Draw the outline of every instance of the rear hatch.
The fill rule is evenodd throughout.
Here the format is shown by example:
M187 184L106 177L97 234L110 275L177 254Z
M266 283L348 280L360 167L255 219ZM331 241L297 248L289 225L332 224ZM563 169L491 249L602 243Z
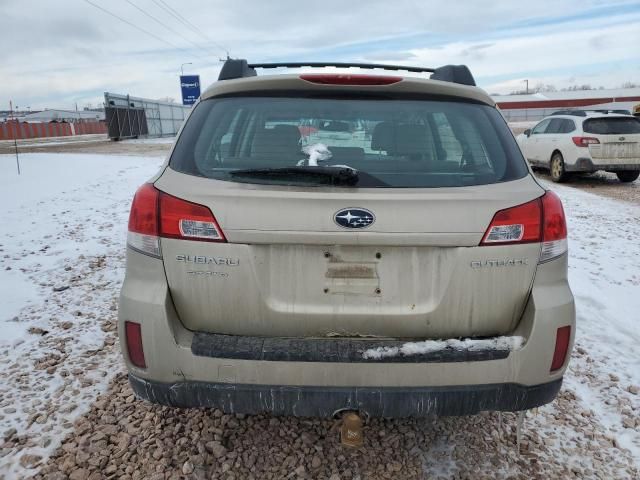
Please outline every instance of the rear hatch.
M347 90L338 98L326 98L313 90L305 93L240 96L208 99L197 105L178 140L168 167L154 185L162 192L209 208L225 242L163 237L161 247L168 282L179 317L186 327L195 331L258 336L324 336L426 338L497 335L509 332L518 322L533 282L541 246L539 241L517 241L479 246L496 212L538 199L544 192L530 176L519 150L499 113L491 106L449 98L398 98L388 92L376 99ZM309 135L307 125L333 121L341 133L336 146L331 135Z
M617 165L637 165L640 169L640 120L630 116L607 116L587 119L583 123L583 129L586 135L597 139L598 143L589 144L589 151L596 164Z

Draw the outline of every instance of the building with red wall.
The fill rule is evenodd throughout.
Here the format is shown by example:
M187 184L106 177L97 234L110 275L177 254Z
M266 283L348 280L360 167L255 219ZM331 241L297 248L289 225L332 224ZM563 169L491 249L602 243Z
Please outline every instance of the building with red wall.
M591 90L544 92L526 95L492 95L506 119L511 122L530 121L537 121L558 110L565 109L593 109L626 110L632 112L634 107L640 102L640 88L629 88L625 89Z

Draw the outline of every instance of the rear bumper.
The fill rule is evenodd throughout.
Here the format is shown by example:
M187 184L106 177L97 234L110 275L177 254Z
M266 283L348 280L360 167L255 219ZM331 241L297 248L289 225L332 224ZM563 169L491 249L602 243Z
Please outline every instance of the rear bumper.
M283 414L327 416L340 409L359 409L377 416L463 415L484 410L520 411L552 401L558 391L568 358L561 369L550 372L558 327L572 326L571 345L575 330L575 313L573 297L566 281L567 255L539 266L530 297L518 325L509 335L524 338L524 344L505 350L496 349L480 352L471 350L441 351L415 356L406 356L378 359L364 358L361 346L393 347L402 342L369 339L353 341L325 339L323 343L288 339L285 346L276 338L262 339L250 337L230 338L224 335L202 334L185 329L176 313L164 274L162 261L133 252L128 254L137 256L135 262L130 262L120 299L119 314L120 343L134 390L142 398L161 404L183 407L216 407L228 412L270 412ZM141 325L146 368L138 368L131 362L126 347L124 321L135 321Z
M277 415L287 415L317 417L329 417L342 410L356 410L375 417L421 417L433 415L448 416L475 414L482 411L517 411L529 409L551 402L560 390L562 379L539 385L527 386L512 383L439 387L338 387L316 386L281 386L246 384L213 383L193 381L166 383L150 381L130 374L129 379L136 396L151 402L172 407L203 407L218 408L227 413L257 414L267 412Z
M640 164L636 163L622 164L612 164L602 163L602 159L599 160L600 163L596 163L590 158L578 158L574 165L565 163L565 170L568 172L595 172L600 170L611 171L627 171L640 170Z

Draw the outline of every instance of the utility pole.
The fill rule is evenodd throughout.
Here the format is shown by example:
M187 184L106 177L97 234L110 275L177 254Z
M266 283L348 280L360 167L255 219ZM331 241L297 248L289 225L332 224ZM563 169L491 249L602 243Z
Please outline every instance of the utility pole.
M529 94L528 81L528 79L525 79L524 82L526 82L526 94Z
M18 150L17 141L17 122L14 122L13 109L13 105L11 99L10 102L10 113L11 123L13 124L14 128L14 145L16 158L16 162L18 175L20 175L21 174L20 167Z

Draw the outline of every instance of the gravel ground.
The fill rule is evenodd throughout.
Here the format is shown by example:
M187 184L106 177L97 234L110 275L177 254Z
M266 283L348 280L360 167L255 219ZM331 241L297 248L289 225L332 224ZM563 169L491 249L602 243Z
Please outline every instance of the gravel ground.
M337 421L309 418L227 415L217 410L185 410L157 407L139 400L133 395L124 374L119 374L108 393L95 402L89 414L76 421L74 433L34 478L39 479L95 479L108 478L131 479L252 479L311 478L335 480L380 478L385 479L452 478L471 479L520 478L524 479L579 478L634 479L640 476L628 451L621 448L615 438L603 433L593 411L577 407L573 392L563 390L554 404L528 413L524 421L519 451L516 443L517 419L516 414L485 413L470 417L393 420L372 419L365 426L365 442L363 448L351 449L339 445Z

